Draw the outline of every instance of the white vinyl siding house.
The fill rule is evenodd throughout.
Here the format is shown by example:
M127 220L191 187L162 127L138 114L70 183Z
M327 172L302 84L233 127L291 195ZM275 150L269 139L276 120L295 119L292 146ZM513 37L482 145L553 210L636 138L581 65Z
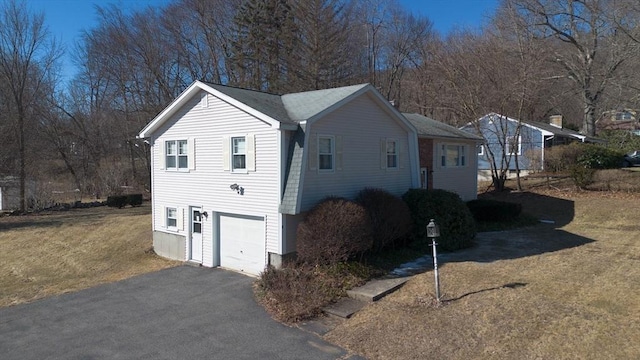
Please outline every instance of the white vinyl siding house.
M284 256L294 252L296 228L306 212L319 201L330 195L352 197L365 187L383 188L397 195L419 185L417 161L417 139L415 130L405 118L389 105L373 87L367 84L280 96L218 85L195 82L140 132L139 136L149 140L152 154L152 196L154 248L159 255L179 260L196 262L208 267L221 266L257 276L268 264L278 265ZM380 139L389 139L391 152L380 150Z
M171 231L178 235L185 237L185 253L190 254L189 231L189 207L204 207L209 215L202 220L202 235L204 239L212 239L221 214L228 214L263 219L264 225L263 250L275 252L279 251L278 236L279 173L278 168L278 132L269 125L215 97L209 96L207 109L201 106L201 96L195 96L167 121L151 138L153 163L158 165L163 159L162 149L166 139L184 138L187 133L195 145L191 156L197 161L197 167L187 173L177 172L153 166L153 203L154 209L167 206L177 209L182 227L164 227L165 221L162 212L154 212L154 231ZM225 170L224 165L227 161L224 157L223 141L235 134L250 134L259 155L255 157L255 168L261 170L259 174L255 172L241 172ZM203 241L203 257L202 264L206 266L220 266L220 255L210 241ZM230 189L231 184L237 184L245 190L243 196Z
M389 115L369 96L361 96L315 122L310 127L310 137L319 139L340 136L341 148L340 167L334 171L324 171L320 166L316 170L312 160L304 175L304 184L301 210L305 212L327 196L339 196L353 199L359 191L367 187L383 188L396 195L400 196L413 186L413 182L417 175L417 168L413 171L410 161L417 161L415 151L409 151L409 144L415 141L410 139L412 135L402 123L389 121ZM412 171L397 172L387 167L387 138L396 140L399 155L398 166ZM352 120L360 117L367 119L363 128L363 122ZM320 147L317 153L322 154ZM411 157L405 155L412 153Z

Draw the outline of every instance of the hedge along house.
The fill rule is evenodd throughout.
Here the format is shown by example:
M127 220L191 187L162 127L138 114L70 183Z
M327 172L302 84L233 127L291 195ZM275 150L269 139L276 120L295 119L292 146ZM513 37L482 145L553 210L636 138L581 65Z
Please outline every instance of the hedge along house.
M418 132L421 183L421 187L427 189L443 189L457 193L465 201L476 199L478 182L477 178L478 160L478 149L483 141L482 137L470 133L419 114L414 114L405 113L404 115L414 126Z
M527 121L519 120L495 113L490 113L473 122L463 126L462 130L481 136L484 140L484 144L478 148L478 177L483 180L491 179L491 152L499 170L501 167L514 175L518 167L522 176L531 172L544 170L545 150L553 146L564 145L574 142L602 142L600 139L589 137L572 130L563 127L563 118L559 115L551 116L548 123L533 121ZM516 159L519 166L516 168Z
M139 137L148 139L151 147L152 175L153 242L155 251L163 257L189 261L211 267L219 266L255 275L261 272L267 264L280 265L284 257L295 252L295 237L297 226L306 212L328 195L352 198L364 187L381 188L399 196L410 188L419 187L417 134L413 126L369 84L282 95L276 95L196 81L191 85L140 132Z

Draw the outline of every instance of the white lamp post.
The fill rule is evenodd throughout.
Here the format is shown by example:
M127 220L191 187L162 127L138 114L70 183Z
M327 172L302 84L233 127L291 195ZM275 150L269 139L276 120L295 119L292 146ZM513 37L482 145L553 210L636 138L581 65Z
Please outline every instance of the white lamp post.
M439 226L435 222L432 218L426 228L428 238L431 238L432 241L433 253L434 270L436 293L436 298L439 305L440 303L440 293L439 278L437 261L436 238L440 236Z

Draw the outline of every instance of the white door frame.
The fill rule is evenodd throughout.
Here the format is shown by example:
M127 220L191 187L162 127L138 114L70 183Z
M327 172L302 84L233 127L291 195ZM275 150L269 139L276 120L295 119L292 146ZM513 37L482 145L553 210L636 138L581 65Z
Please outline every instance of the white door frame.
M202 207L198 206L189 206L189 232L188 230L189 237L189 261L200 263L204 262L203 261L203 227L204 223L202 219Z

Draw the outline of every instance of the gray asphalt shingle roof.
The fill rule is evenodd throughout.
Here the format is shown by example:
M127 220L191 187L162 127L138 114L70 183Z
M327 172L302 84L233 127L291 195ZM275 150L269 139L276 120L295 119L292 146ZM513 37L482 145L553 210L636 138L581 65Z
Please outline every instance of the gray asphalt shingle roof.
M369 85L367 84L362 84L329 89L309 91L279 95L216 84L207 84L216 90L239 101L248 106L280 122L295 124L309 119L345 99L351 95Z
M416 129L418 133L418 136L437 137L444 138L458 138L481 141L482 138L471 133L458 129L455 127L438 121L416 113L402 113L405 117Z
M206 84L228 96L233 98L254 109L259 111L275 120L285 123L294 123L289 117L286 109L285 108L280 95L245 89L215 84Z

